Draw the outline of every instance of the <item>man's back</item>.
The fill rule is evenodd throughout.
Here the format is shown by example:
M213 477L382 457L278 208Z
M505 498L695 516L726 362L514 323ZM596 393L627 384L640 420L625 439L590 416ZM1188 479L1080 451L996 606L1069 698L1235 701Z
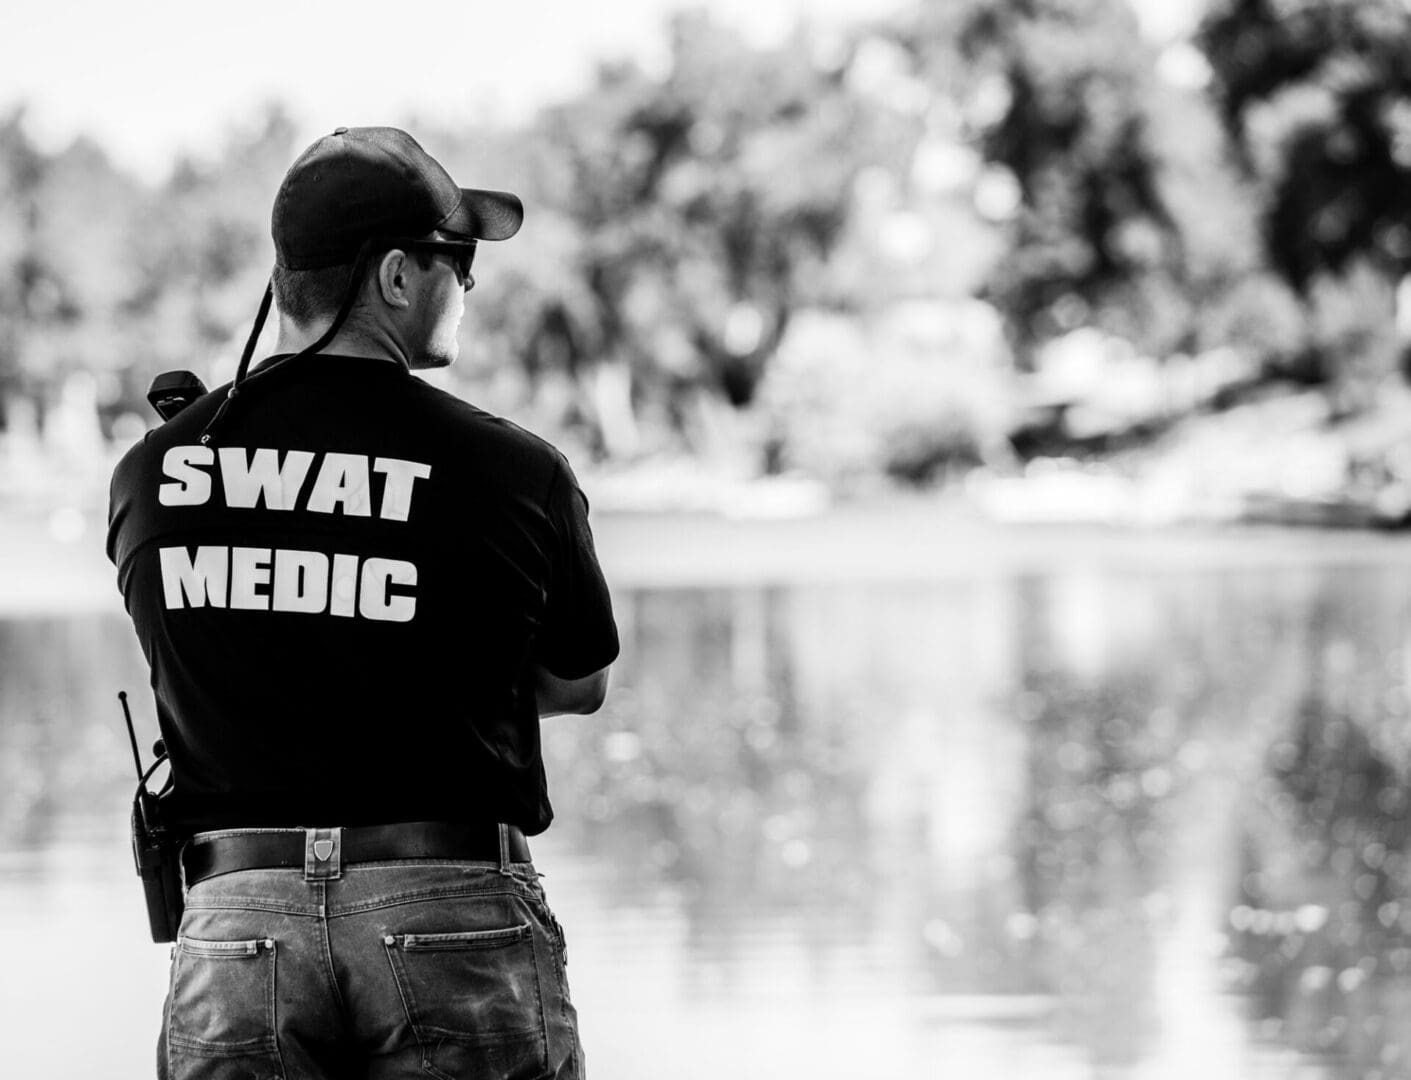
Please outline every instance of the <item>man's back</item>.
M110 548L128 607L149 662L177 784L171 805L179 824L191 829L419 820L505 821L537 834L551 819L539 749L533 674L536 663L566 679L588 674L609 664L618 650L606 590L593 557L584 499L564 458L546 442L417 380L397 363L360 357L312 355L273 373L255 396L225 418L213 446L199 438L224 395L220 390L200 400L133 448L114 474Z
M182 911L175 929L165 888L152 926L177 938L158 1048L159 1078L281 1076L326 1080L336 1077L582 1077L582 1053L566 981L564 944L524 838L551 821L538 736L541 715L593 712L602 702L617 642L607 591L593 551L586 502L562 456L544 441L415 380L410 371L453 364L478 243L510 239L522 225L523 205L513 193L462 187L404 131L386 127L340 128L314 142L292 165L275 196L271 222L276 264L232 383L190 404L126 455L113 479L108 552L151 670L174 787L164 806L181 839ZM279 353L252 374L247 368L272 300L279 309Z

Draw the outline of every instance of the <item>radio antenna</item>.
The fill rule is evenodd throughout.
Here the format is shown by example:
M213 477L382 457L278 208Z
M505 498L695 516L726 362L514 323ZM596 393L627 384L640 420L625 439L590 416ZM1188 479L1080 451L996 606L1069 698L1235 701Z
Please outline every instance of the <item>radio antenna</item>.
M133 723L125 691L119 691L118 696L125 718L129 735L137 774L140 783L145 779L144 772L140 760L140 756Z

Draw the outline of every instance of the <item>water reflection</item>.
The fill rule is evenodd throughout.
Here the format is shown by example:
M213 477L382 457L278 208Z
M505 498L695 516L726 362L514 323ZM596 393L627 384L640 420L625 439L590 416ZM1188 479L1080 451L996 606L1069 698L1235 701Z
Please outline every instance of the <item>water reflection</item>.
M132 793L132 759L115 692L125 686L138 701L147 679L130 625L122 616L0 618L0 852L37 852L66 844L115 840L126 847L126 822L121 809ZM155 738L155 723L148 708L146 738Z
M1382 1078L1411 1076L1411 1053L1400 1017L1411 998L1409 857L1407 568L1283 567L1264 571L1072 572L945 583L638 591L617 597L624 651L604 715L550 722L544 741L558 821L539 846L551 896L564 915L590 1055L604 1076L657 1075L651 1041L689 1040L694 1055L672 1075L883 1075L959 1069L974 1077L1286 1076ZM130 764L113 691L142 685L140 658L121 617L0 621L0 893L4 909L41 896L71 847L120 864ZM128 998L142 1055L153 1002Z

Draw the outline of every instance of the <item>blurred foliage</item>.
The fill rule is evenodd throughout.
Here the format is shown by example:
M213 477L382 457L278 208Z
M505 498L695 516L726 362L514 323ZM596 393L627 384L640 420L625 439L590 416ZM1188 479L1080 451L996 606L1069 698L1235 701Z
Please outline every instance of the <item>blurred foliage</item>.
M1411 165L1411 57L1405 45L1411 33L1411 9L1397 0L1324 0L1318 3L1293 3L1276 0L1220 0L1201 28L1200 40L1214 70L1214 96L1246 167L1268 187L1265 226L1274 266L1295 285L1304 288L1319 271L1341 271L1362 258L1402 274L1411 268L1411 191L1405 176Z
M861 101L845 93L838 70L815 64L803 41L779 49L757 50L700 14L673 23L671 64L664 76L652 77L627 64L605 67L592 94L544 111L527 137L536 165L527 179L534 212L548 220L524 232L515 272L505 276L504 304L487 303L487 328L497 340L492 353L517 355L534 383L565 377L578 392L571 398L596 435L594 449L618 458L655 448L641 427L668 432L689 431L702 404L748 405L795 309L822 298L827 260L839 243L848 218L851 184L862 162L884 155L889 133Z
M449 374L451 388L599 460L625 462L662 452L725 460L749 474L799 469L841 484L872 475L925 483L972 464L1005 465L1025 419L1023 373L1043 367L1046 347L1087 328L1155 360L1227 353L1269 377L1328 382L1340 407L1364 405L1396 356L1393 295L1411 257L1405 173L1411 158L1407 8L1395 0L1219 0L1194 40L1160 47L1143 37L1124 0L924 0L846 31L800 30L778 47L758 47L699 12L671 22L667 61L650 72L627 62L603 65L591 89L513 129L412 127L454 174L522 193L531 211L519 237L483 252L480 285L468 309L462 362ZM146 414L142 390L156 371L185 366L218 383L230 374L272 260L268 205L300 142L293 121L276 105L233 130L214 158L180 160L162 183L141 184L85 139L50 153L28 138L22 109L0 120L0 411L20 400L43 421L72 373L92 373L105 431L124 413Z
M1354 400L1397 363L1397 344L1390 333L1393 287L1411 268L1411 57L1405 45L1411 32L1411 9L1397 0L1322 0L1313 4L1282 0L1216 0L1197 37L1212 67L1211 94L1243 168L1259 192L1259 214L1269 265L1302 295L1312 312L1308 357L1314 378L1334 377L1350 386ZM1349 321L1347 308L1361 309Z
M1015 338L1025 347L1090 318L1125 321L1128 330L1159 348L1179 347L1182 325L1162 326L1164 295L1183 282L1160 280L1181 274L1181 228L1159 185L1164 164L1154 131L1155 82L1151 57L1123 0L967 0L924 5L902 37L928 74L938 73L959 108L953 120L966 140L977 146L990 166L988 215L1006 231L1008 250L987 283L986 292L1009 317ZM1013 186L1013 206L1003 200L1004 187Z

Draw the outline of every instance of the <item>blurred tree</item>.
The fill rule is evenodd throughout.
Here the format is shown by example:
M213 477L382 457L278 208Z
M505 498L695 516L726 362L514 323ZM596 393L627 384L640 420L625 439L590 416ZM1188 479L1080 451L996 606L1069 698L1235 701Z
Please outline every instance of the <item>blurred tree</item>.
M602 456L624 459L650 449L742 446L772 460L808 427L824 430L816 388L826 382L863 410L835 409L839 427L863 415L876 444L853 457L918 473L991 453L1011 428L1010 358L979 295L1000 311L1021 357L1081 326L1096 325L1155 357L1233 343L1272 364L1303 349L1307 335L1359 356L1382 347L1363 316L1388 290L1378 270L1312 279L1357 263L1402 270L1411 246L1388 175L1368 186L1395 207L1369 226L1372 246L1351 244L1361 224L1324 242L1291 225L1311 197L1264 164L1260 149L1285 145L1248 136L1262 82L1228 91L1220 76L1218 19L1206 27L1224 109L1263 188L1225 165L1228 138L1205 98L1166 77L1122 0L919 0L915 7L834 36L801 31L779 48L756 48L702 14L677 17L661 70L607 64L591 89L515 130L468 124L437 133L415 124L420 139L459 176L521 192L532 210L514 244L486 246L454 389L492 392L487 404ZM100 401L145 413L141 391L156 370L188 366L213 383L229 374L273 257L267 223L271 198L296 149L291 119L272 106L235 131L213 158L181 160L162 184L142 187L86 142L46 155L28 141L18 112L0 121L0 398L20 391L40 401L69 369L104 370ZM831 336L864 344L827 379L809 348L780 364L786 332L825 339L836 313L863 333ZM1289 188L1292 210L1271 212L1292 255L1268 274L1254 221L1271 176ZM1411 109L1385 95L1380 110L1383 163L1411 159ZM1351 100L1366 71L1337 68L1304 103ZM1330 0L1297 11L1334 10L1364 38L1387 26ZM1277 0L1224 0L1228 13L1279 11ZM771 367L789 374L772 406L762 378ZM1371 71L1397 70L1388 37ZM949 332L972 312L985 333ZM1292 289L1305 287L1317 317L1305 316ZM879 341L896 353L887 372Z
M131 220L133 279L125 304L138 354L131 361L145 372L141 383L158 371L174 367L191 368L210 381L228 376L232 371L274 259L268 221L273 195L296 152L293 123L281 107L270 106L250 124L232 130L220 152L211 160L182 159Z
M0 409L16 395L28 398L41 413L67 377L76 372L110 373L120 363L116 337L127 276L126 243L128 226L146 194L136 180L118 170L96 144L81 138L62 150L47 155L34 146L23 129L23 110L14 111L0 125L0 186L4 193L0 224ZM114 394L110 384L104 396Z
M0 123L0 209L0 298L0 420L8 410L8 403L17 395L39 398L41 387L25 358L37 325L68 317L55 273L46 262L37 237L40 214L38 203L45 179L45 158L24 131L24 109L13 109Z
M1354 382L1364 392L1394 365L1397 345L1389 332L1394 284L1411 270L1411 32L1411 8L1399 0L1217 0L1198 32L1198 41L1213 68L1212 92L1247 173L1261 186L1263 236L1271 264L1312 306L1316 375ZM1351 338L1336 310L1350 307L1381 311Z
M1179 264L1181 235L1159 186L1160 163L1153 143L1150 118L1154 65L1128 6L1120 0L964 0L922 3L898 29L899 39L916 57L927 78L946 88L957 109L948 121L980 151L989 166L976 190L980 210L1007 233L1008 254L997 262L984 291L1005 314L1022 355L1043 339L1081 323L1132 313L1128 330L1144 345L1171 345L1139 339L1171 336L1137 313L1147 302L1151 280Z
M97 399L108 415L126 399L123 371L130 366L137 348L124 307L136 279L132 259L132 226L151 195L136 179L116 168L97 144L81 139L46 160L44 185L37 195L36 241L62 292L64 318L38 327L27 351L28 362L50 389L73 373L84 372L97 376Z
M1213 91L1226 124L1236 139L1244 164L1270 188L1266 234L1275 265L1301 289L1321 270L1341 271L1360 256L1403 273L1411 266L1411 186L1407 182L1411 161L1411 9L1399 0L1218 0L1200 29L1199 40L1214 69Z
M549 258L527 267L520 300L534 315L518 328L525 364L542 375L566 370L585 392L603 452L628 456L642 444L638 421L645 410L660 431L687 431L701 403L748 404L795 307L811 294L847 220L853 178L876 145L863 104L847 92L839 71L818 66L801 41L780 49L754 49L703 15L679 16L671 26L671 65L659 79L626 65L604 67L592 93L543 113L533 134L544 162L537 175L550 226L538 241Z
M1209 346L1202 331L1210 306L1224 303L1232 284L1258 266L1256 238L1241 223L1249 199L1223 161L1224 137L1201 99L1186 86L1161 76L1156 50L1143 39L1128 3L1116 0L931 0L900 16L891 29L927 83L940 89L940 106L927 117L928 126L978 151L984 161L971 190L976 210L1004 236L1005 254L994 262L980 293L1001 309L1022 362L1043 342L1081 326L1096 325L1159 357Z

